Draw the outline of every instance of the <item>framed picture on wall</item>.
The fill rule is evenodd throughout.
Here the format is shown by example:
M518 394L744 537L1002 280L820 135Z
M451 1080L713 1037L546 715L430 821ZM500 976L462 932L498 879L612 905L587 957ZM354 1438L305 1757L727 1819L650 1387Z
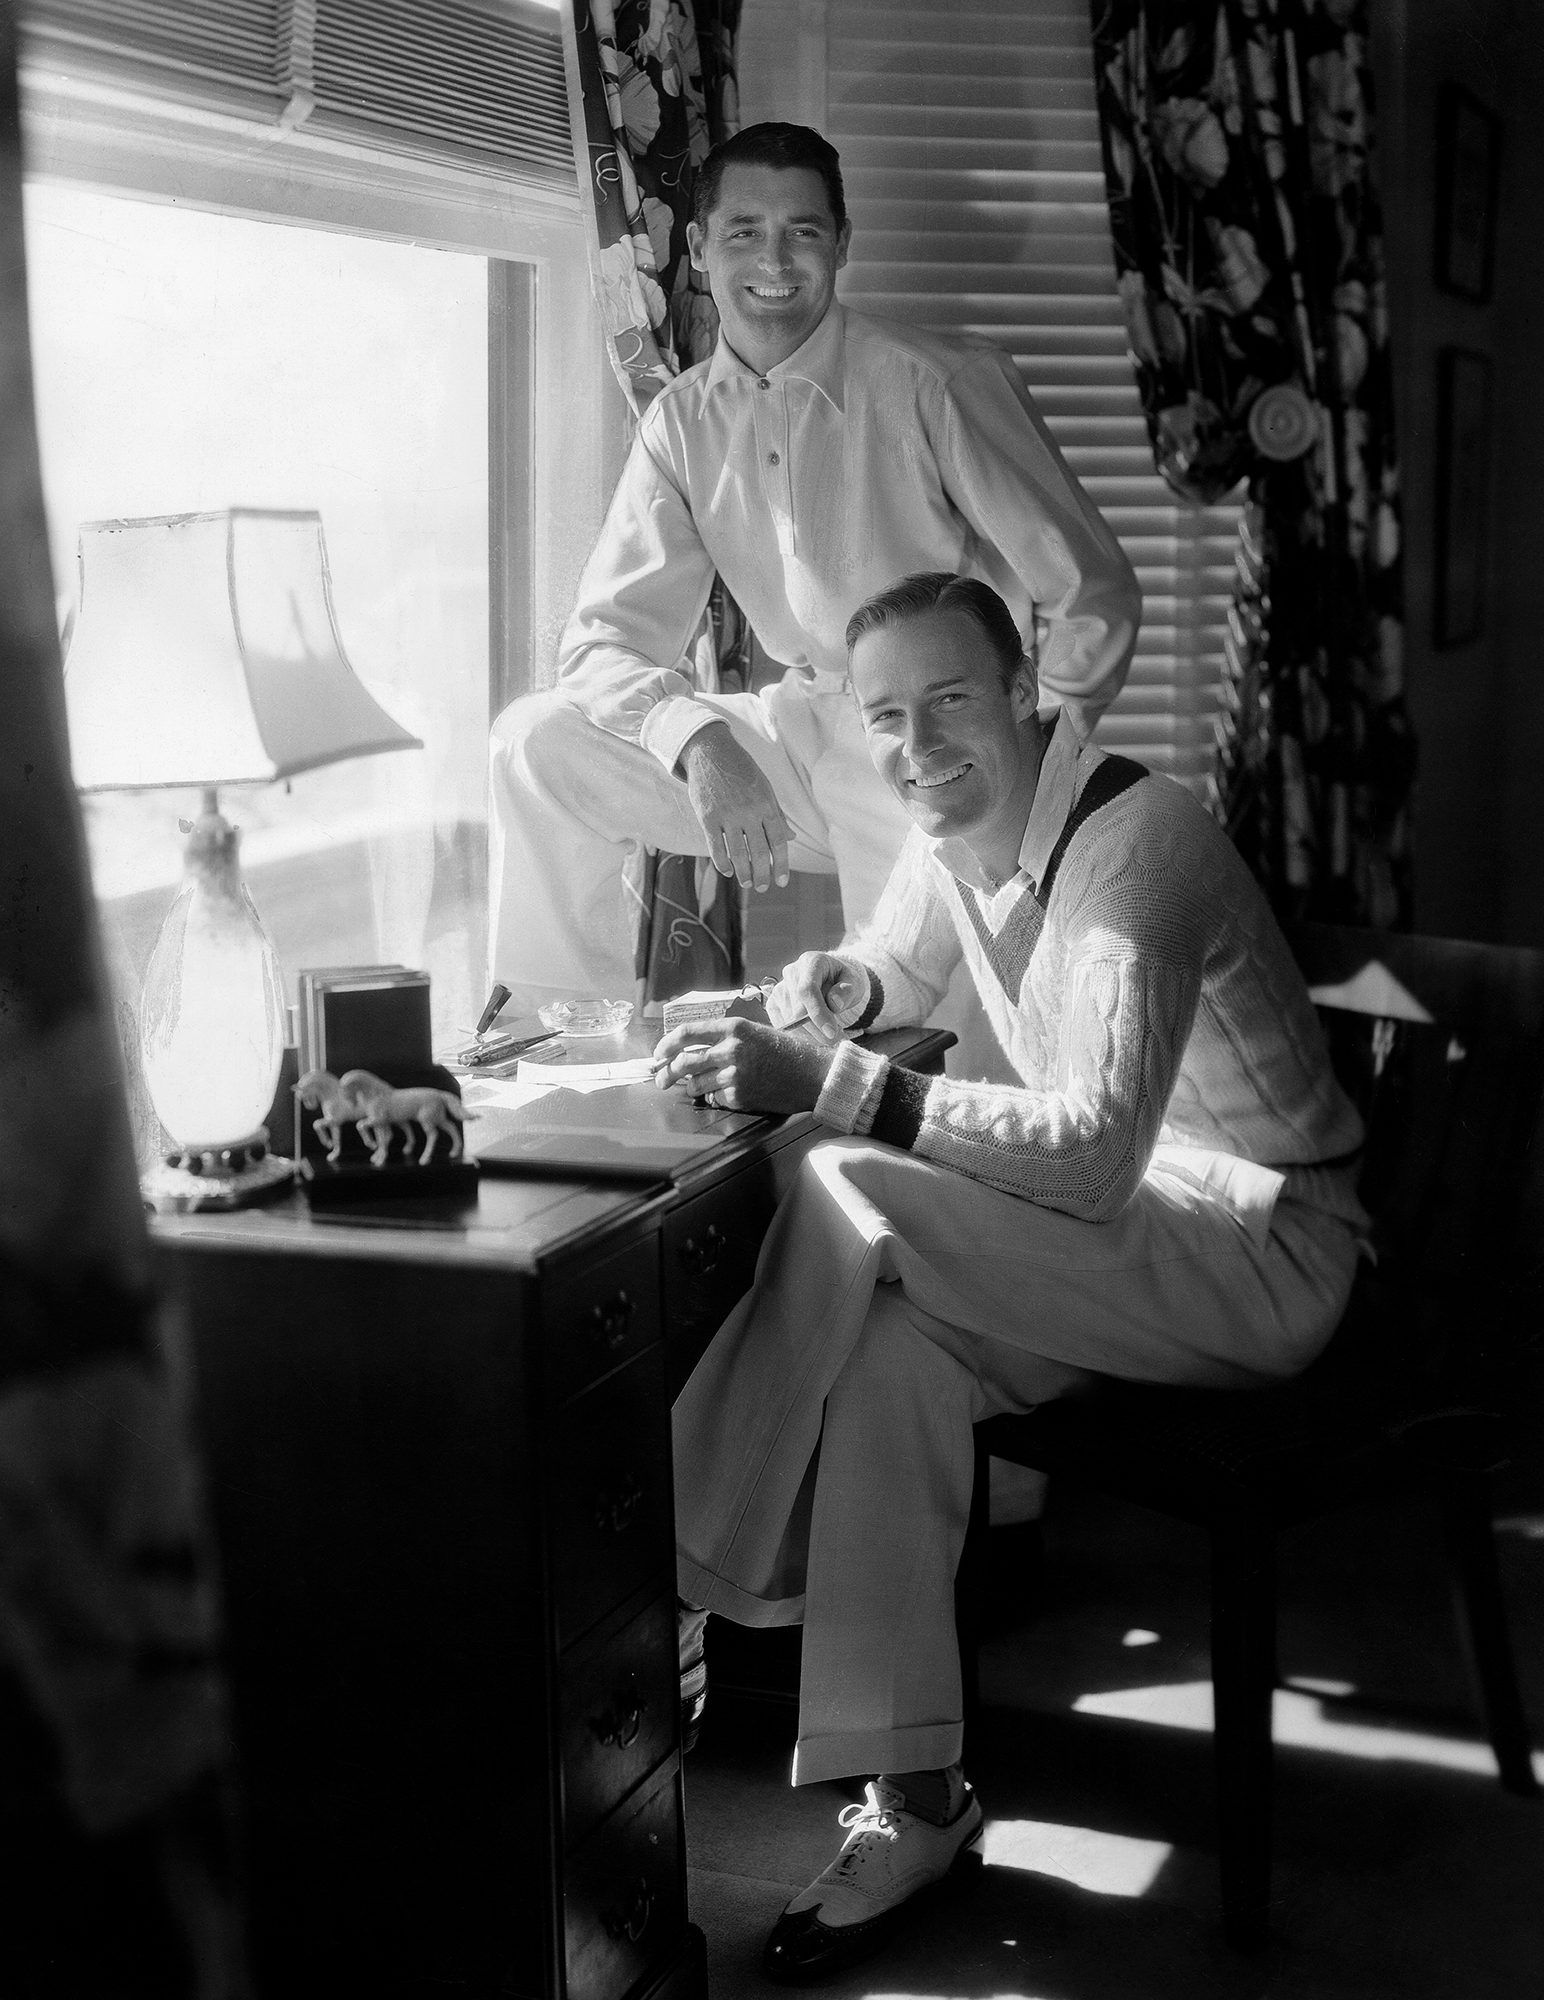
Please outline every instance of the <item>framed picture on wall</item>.
M1434 645L1439 648L1456 646L1480 637L1484 628L1490 440L1491 361L1486 355L1450 346L1438 352L1438 441L1434 615Z
M1490 299L1493 272L1496 204L1501 144L1500 118L1459 85L1449 83L1443 87L1438 116L1435 281L1440 288L1482 304Z

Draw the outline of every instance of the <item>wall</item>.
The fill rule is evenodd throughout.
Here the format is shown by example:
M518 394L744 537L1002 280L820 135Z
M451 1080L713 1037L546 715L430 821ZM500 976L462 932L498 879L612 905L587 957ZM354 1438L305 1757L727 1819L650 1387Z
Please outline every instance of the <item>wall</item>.
M1531 773L1544 748L1538 633L1544 593L1544 412L1531 338L1544 310L1544 277L1537 266L1544 237L1544 152L1535 112L1544 83L1544 11L1532 0L1373 0L1373 51L1379 97L1380 176L1385 210L1405 504L1408 692L1421 758L1416 814L1417 923L1424 931L1544 945L1544 816ZM1436 650L1432 638L1436 487L1438 350L1447 344L1487 353L1494 361L1490 555L1485 632L1471 644ZM1494 293L1485 307L1442 293L1433 282L1438 105L1442 84L1457 81L1502 116L1504 133Z
M1514 21L1503 45L1508 110L1504 162L1509 198L1502 202L1499 254L1502 290L1498 412L1502 444L1497 589L1502 621L1501 695L1503 723L1506 843L1502 935L1510 941L1544 947L1544 689L1544 383L1540 379L1541 344L1544 340L1544 127L1538 112L1544 101L1544 11L1535 0L1514 0Z

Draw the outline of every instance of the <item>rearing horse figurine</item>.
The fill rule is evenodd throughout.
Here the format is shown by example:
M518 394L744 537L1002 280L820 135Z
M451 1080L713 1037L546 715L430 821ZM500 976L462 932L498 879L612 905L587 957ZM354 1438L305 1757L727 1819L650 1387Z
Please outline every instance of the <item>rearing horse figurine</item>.
M326 1156L329 1164L335 1164L340 1157L343 1125L357 1121L367 1108L356 1097L351 1079L367 1076L368 1072L356 1071L341 1080L325 1069L313 1069L302 1075L293 1087L294 1095L303 1107L319 1110L321 1115L312 1121L314 1131L329 1149Z

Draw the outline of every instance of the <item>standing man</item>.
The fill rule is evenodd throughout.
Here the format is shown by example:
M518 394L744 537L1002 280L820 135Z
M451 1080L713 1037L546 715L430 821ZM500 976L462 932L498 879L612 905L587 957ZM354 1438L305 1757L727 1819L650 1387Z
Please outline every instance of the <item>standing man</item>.
M1084 738L1123 682L1140 617L1140 592L1116 540L1070 472L1005 355L986 346L942 339L844 308L834 298L850 237L837 152L807 127L764 123L717 146L699 171L689 254L709 281L722 324L716 353L661 390L643 418L560 645L558 689L516 701L495 722L492 741L491 970L524 1012L553 997L618 994L631 990L633 922L621 870L630 843L711 857L719 871L761 891L796 869L838 874L848 930L869 917L907 833L907 818L876 778L846 691L845 624L858 603L902 573L944 569L989 581L1008 604L1042 683ZM788 669L765 693L699 694L686 657L717 571L743 608L763 650Z

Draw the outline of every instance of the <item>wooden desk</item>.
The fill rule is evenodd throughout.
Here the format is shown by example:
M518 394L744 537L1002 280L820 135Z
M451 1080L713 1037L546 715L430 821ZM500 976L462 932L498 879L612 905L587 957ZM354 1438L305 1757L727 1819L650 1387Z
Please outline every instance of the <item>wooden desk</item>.
M199 1430L222 1567L237 1761L244 1795L254 1961L267 2000L510 1995L555 2000L706 2000L702 1936L687 1922L675 1635L669 1403L750 1276L767 1220L820 1127L806 1117L756 1122L666 1186L484 1179L475 1205L457 1215L314 1217L300 1199L235 1215L160 1219L152 1226L160 1274L192 1330ZM914 1067L938 1068L948 1037L915 1032L881 1039Z

